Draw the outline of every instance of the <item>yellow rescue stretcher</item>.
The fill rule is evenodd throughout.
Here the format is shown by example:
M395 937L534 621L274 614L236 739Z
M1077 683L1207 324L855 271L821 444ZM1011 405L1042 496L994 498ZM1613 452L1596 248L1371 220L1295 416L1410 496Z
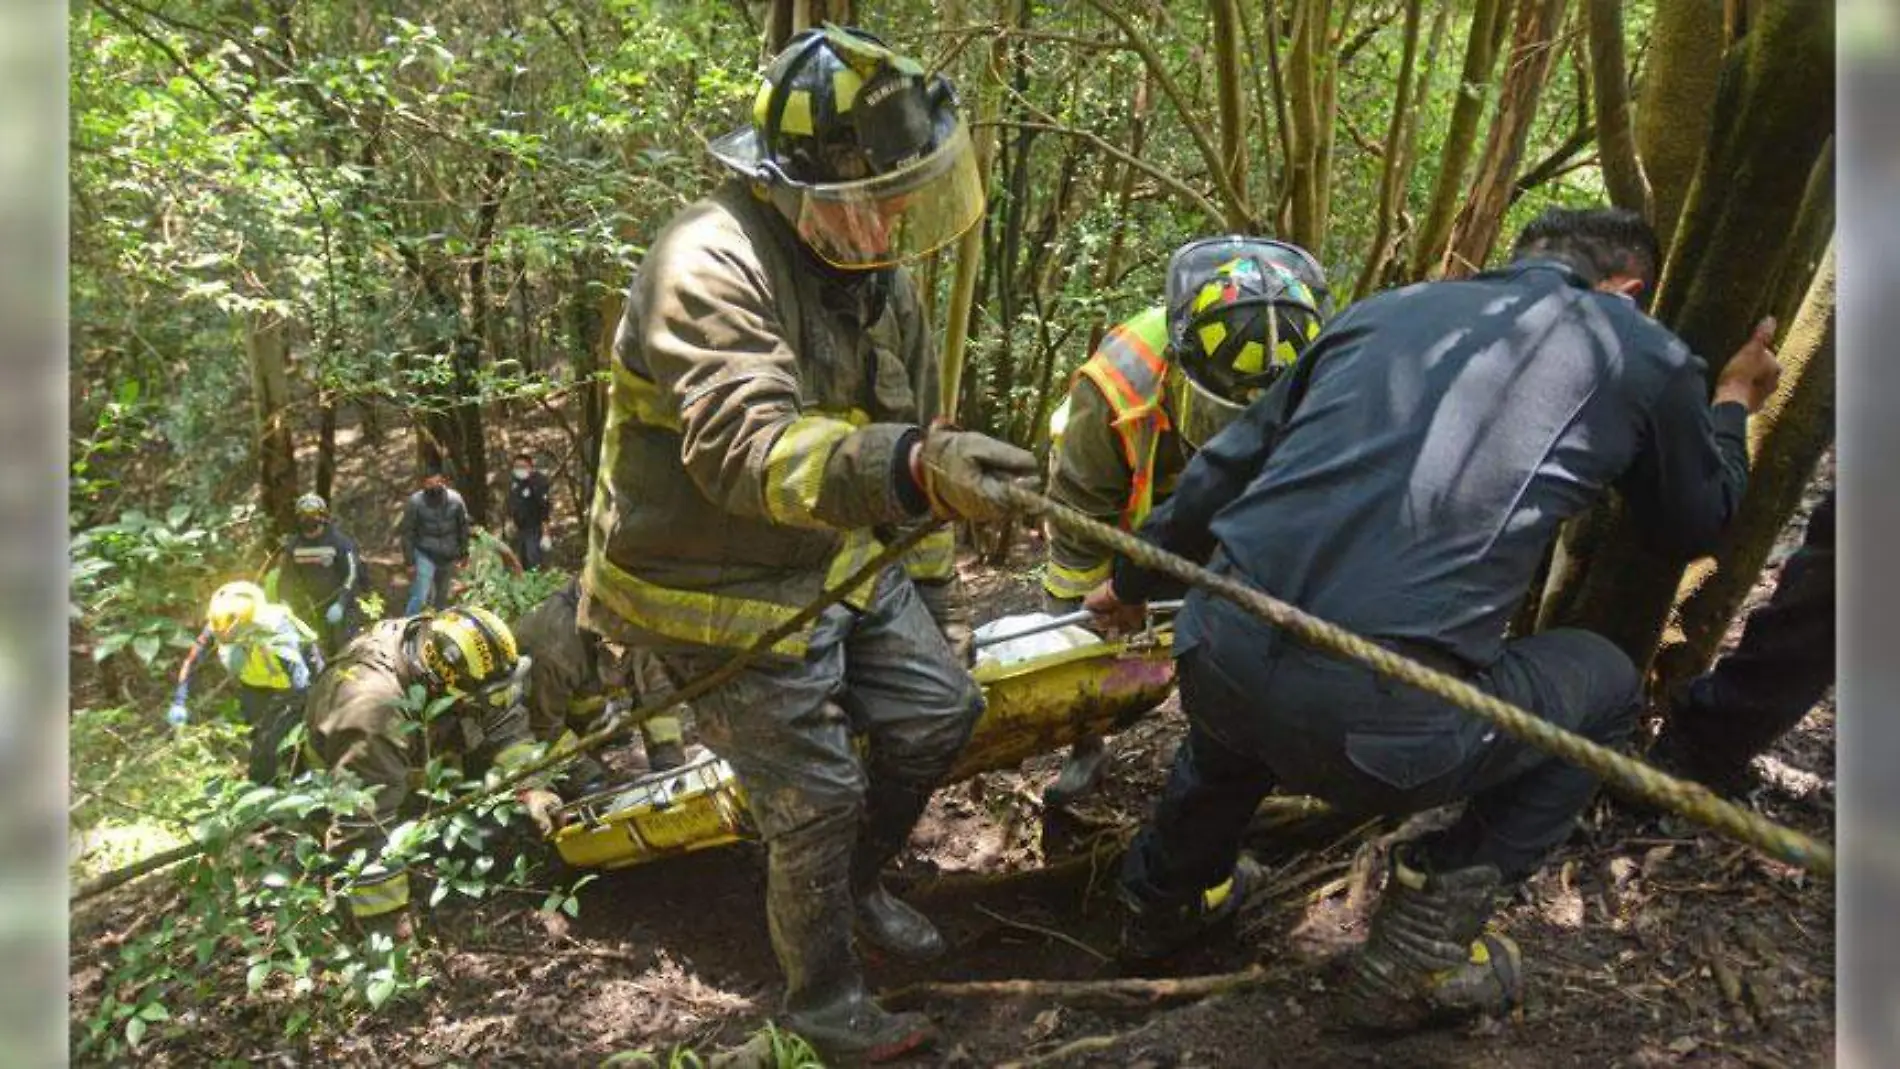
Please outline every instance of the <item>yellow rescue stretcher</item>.
M1151 615L1147 628L1132 636L1106 640L1069 627L1067 646L1016 659L980 659L972 673L982 689L987 707L947 781L954 782L985 771L1012 769L1031 756L1064 748L1078 739L1119 731L1162 703L1173 688L1172 628ZM575 867L617 869L758 837L742 791L729 764L707 752L684 765L580 798L565 807L566 823L553 840L562 859ZM1064 621L1053 621L1006 637L1012 640Z

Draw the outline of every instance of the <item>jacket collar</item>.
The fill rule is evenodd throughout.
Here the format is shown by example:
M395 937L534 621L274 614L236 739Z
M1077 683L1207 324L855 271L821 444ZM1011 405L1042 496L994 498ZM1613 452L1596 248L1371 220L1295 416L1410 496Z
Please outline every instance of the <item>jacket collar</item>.
M1580 289L1594 289L1593 285L1570 265L1560 260L1549 258L1533 257L1519 260L1481 273L1475 277L1481 279L1513 280L1547 272L1554 272L1561 277L1566 284Z

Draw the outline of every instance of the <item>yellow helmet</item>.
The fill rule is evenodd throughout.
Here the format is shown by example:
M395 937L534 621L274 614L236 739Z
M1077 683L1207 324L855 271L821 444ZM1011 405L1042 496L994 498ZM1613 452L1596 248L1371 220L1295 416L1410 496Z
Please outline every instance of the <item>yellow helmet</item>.
M462 605L425 618L416 640L417 658L432 681L450 693L496 702L504 701L518 663L518 650L514 636L505 622L489 609Z
M233 637L239 628L254 622L259 610L266 602L265 592L256 584L246 581L235 581L224 585L217 590L211 599L207 615L207 625L216 637L223 641Z

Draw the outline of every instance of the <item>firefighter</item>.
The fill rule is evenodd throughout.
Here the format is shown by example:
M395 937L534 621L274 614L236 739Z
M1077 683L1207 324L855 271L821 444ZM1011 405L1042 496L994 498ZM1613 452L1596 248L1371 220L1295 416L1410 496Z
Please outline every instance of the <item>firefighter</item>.
M580 626L654 656L673 686L717 668L879 553L880 541L929 516L989 521L1006 514L993 480L1034 477L1035 458L1021 449L939 422L938 361L914 283L898 265L951 243L982 215L983 187L950 84L860 30L830 26L798 33L768 67L748 124L712 142L713 155L738 176L675 217L653 243L632 285L615 341L613 381L583 579ZM930 795L968 738L981 696L944 632L957 627L951 533L939 530L903 568L886 569L692 707L699 739L731 764L748 795L768 850L767 910L775 952L787 979L784 1021L829 1057L881 1060L930 1043L934 1033L922 1014L887 1014L866 994L851 934L892 955L921 960L941 953L944 941L928 920L885 890L878 874L901 850ZM854 733L868 741L864 759L853 748Z
M558 745L597 726L597 714L578 714L574 708L576 701L601 695L608 687L636 684L631 656L616 656L596 634L578 626L579 582L574 580L542 601L515 623L514 632L522 654L530 661L524 698L531 730L537 739ZM662 772L685 763L682 720L676 715L662 715L640 724L649 770ZM604 769L588 755L580 756L566 776L575 787L571 794L585 793L604 778Z
M241 715L252 731L247 773L253 782L266 783L275 775L278 747L296 719L300 703L310 685L313 669L321 670L321 656L314 647L316 634L286 606L268 600L263 590L252 582L238 581L221 586L210 600L205 624L180 666L173 702L167 713L167 721L177 727L187 723L190 681L206 650L215 642L219 661L237 684Z
M1779 372L1767 320L1725 365L1710 390L1705 363L1635 303L1654 283L1660 255L1653 230L1633 211L1547 210L1520 234L1511 264L1467 279L1422 284L1375 295L1338 316L1277 384L1188 465L1172 498L1143 525L1142 538L1262 590L1605 746L1618 746L1635 726L1642 686L1631 659L1603 636L1570 627L1510 638L1505 631L1560 526L1616 485L1653 551L1681 559L1712 551L1747 487L1747 418L1772 392ZM1569 834L1597 785L1592 773L1494 729L1443 699L1301 642L1226 601L1193 590L1177 620L1175 647L1189 727L1161 801L1123 861L1124 957L1156 961L1232 919L1252 873L1239 859L1240 836L1260 799L1276 785L1322 797L1344 813L1397 814L1466 801L1454 825L1395 847L1367 943L1351 956L1339 1010L1351 1025L1389 1031L1506 1010L1521 998L1522 970L1517 946L1486 926L1500 894L1527 878ZM1179 587L1122 559L1087 604L1110 618L1133 618L1136 603Z
M277 555L287 566L281 576L286 601L300 617L313 622L320 637L322 652L331 657L360 630L362 622L356 599L369 588L367 570L353 540L331 519L326 499L312 492L297 499L295 509L297 530L285 539Z
M461 606L435 614L380 621L354 640L314 682L304 709L305 757L318 767L354 774L365 786L376 790L373 813L336 817L328 845L334 851L362 846L376 857L388 829L399 823L430 758L448 757L469 777L520 767L538 752L516 685L518 657L514 637L502 619L484 608ZM373 863L350 889L350 916L376 927L397 916L411 900L407 872ZM555 830L561 799L545 787L534 784L517 791L517 798L544 836ZM408 697L412 687L421 687L424 710L445 696L455 700L418 729L407 726L423 714Z
M1206 238L1182 246L1169 260L1164 301L1113 328L1075 375L1069 393L1050 423L1054 449L1048 496L1102 522L1134 531L1170 492L1190 456L1296 360L1332 309L1323 269L1305 249L1271 239L1235 236ZM1058 615L1079 609L1083 598L1110 574L1111 553L1083 537L1052 526L1048 534L1049 557L1043 579L1045 611ZM1068 805L1098 784L1108 756L1100 737L1079 740L1043 799L1050 806Z

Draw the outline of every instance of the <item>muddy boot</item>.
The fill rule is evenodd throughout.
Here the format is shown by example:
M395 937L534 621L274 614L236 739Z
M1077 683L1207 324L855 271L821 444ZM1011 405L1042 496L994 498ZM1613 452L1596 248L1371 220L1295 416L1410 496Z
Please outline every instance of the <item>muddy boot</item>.
M867 793L863 828L852 859L851 889L858 934L869 944L889 954L910 961L928 961L941 956L946 944L932 923L919 912L891 893L882 883L881 870L900 853L930 797L930 790L909 787L875 786Z
M1388 883L1372 921L1372 932L1363 948L1352 956L1343 1007L1345 1022L1351 1027L1382 1032L1412 1030L1429 1024L1456 1022L1482 1013L1499 1015L1516 1005L1522 996L1522 971L1519 950L1509 938L1483 930L1501 883L1497 868L1487 865L1430 873L1420 861L1414 844L1402 844L1392 850Z
M653 772L665 772L681 766L686 762L686 755L682 723L678 716L669 714L653 717L641 726L642 739L649 770Z
M876 1063L920 1049L935 1040L934 1027L921 1013L888 1014L865 993L851 940L853 905L850 889L851 854L856 831L851 823L829 819L790 834L772 845L767 900L769 925L774 949L787 979L784 1026L809 1041L828 1062Z
M558 774L554 784L555 790L564 800L572 801L605 789L608 785L609 773L606 767L591 755L583 753L573 758Z
M1117 959L1130 968L1143 969L1188 949L1227 929L1238 915L1250 889L1257 885L1260 869L1243 854L1229 879L1182 902L1148 902L1124 887L1120 895L1127 912L1117 950Z
M1058 776L1043 792L1043 801L1046 807L1056 808L1068 805L1090 794L1099 786L1108 765L1108 756L1103 739L1099 737L1086 737L1075 742Z
M646 753L649 770L653 772L669 771L685 764L686 756L684 744L679 741L657 742L646 747Z

